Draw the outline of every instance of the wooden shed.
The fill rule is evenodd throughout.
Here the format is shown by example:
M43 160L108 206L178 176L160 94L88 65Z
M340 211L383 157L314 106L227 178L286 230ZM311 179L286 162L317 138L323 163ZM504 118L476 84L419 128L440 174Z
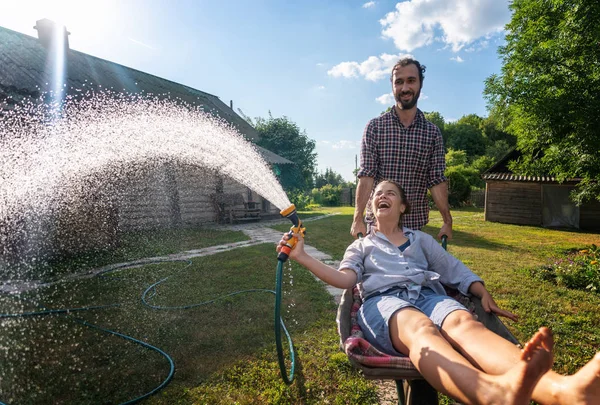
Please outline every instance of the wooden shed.
M486 183L485 198L485 221L556 228L564 228L579 229L589 231L600 231L600 202L594 201L577 206L569 197L570 193L578 183L579 179L573 179L560 183L554 178L550 176L523 176L512 173L508 167L508 163L518 158L520 154L517 150L513 150L491 168L485 172L482 176Z

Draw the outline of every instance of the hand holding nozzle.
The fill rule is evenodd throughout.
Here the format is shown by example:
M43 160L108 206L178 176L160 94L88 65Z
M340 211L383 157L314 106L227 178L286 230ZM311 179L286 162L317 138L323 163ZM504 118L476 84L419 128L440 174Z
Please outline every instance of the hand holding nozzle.
M276 249L278 253L278 260L285 262L290 256L293 259L305 252L304 251L304 228L298 230L292 229L287 233L283 235Z
M297 216L295 205L293 204L286 209L281 211L280 214L288 218L292 221L293 225L288 233L284 235L277 248L278 256L278 260L285 262L298 242L300 242L300 250L303 250L303 238L305 233L305 229L302 223Z

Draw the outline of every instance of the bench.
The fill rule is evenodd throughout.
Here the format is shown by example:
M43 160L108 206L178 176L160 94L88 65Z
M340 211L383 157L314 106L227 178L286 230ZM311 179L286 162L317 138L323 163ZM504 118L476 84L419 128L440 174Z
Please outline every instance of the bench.
M256 202L246 202L241 193L221 193L219 194L212 194L211 197L216 214L216 222L219 223L231 223L230 224L247 221L256 221L261 219L261 209Z

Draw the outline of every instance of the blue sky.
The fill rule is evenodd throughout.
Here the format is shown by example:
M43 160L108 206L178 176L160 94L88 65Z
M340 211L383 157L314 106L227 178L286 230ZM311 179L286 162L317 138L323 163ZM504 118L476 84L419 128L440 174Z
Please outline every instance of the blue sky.
M69 38L71 48L187 85L218 96L227 104L231 101L249 117L287 116L299 125L317 143L318 169L322 171L329 167L351 181L362 133L367 122L392 104L389 71L400 55L411 54L428 67L418 107L425 111L439 111L447 120L455 120L466 114L487 115L482 93L485 78L500 71L501 63L496 52L504 37L503 26L511 20L507 0L435 0L377 1L333 0L323 1L169 0L55 0L22 0L0 2L0 26L35 36L35 20L47 18L64 23L71 34Z

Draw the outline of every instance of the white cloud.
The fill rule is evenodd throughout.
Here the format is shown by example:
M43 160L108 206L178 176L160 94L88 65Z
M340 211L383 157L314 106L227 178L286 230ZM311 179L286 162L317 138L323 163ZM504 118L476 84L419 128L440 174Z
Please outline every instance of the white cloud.
M318 85L320 86L317 86L317 90L320 90L321 91L326 89L326 87L322 85Z
M465 61L461 58L461 57L457 55L456 57L451 57L450 60L455 61L458 63L461 63Z
M400 58L407 57L412 57L412 55L405 54L393 55L383 53L379 57L371 56L363 62L355 62L353 61L343 62L335 66L326 73L329 75L335 77L339 77L352 78L361 76L368 80L375 81L388 77L391 73L391 69Z
M393 94L390 92L391 93L384 94L376 98L376 101L383 105L385 105L394 104L395 102Z
M315 64L317 65L315 66L319 67L323 67L325 64L320 62Z
M381 95L375 99L375 100L380 103L380 104L385 105L395 104L395 99L392 92ZM421 93L419 97L419 101L423 101L428 99L429 98L426 94L422 93Z
M509 0L410 0L397 3L396 10L387 14L380 22L383 28L382 36L393 40L396 47L400 50L409 52L438 40L450 46L455 53L465 46L473 43L481 38L486 39L504 29L504 25L510 21L511 14L508 5Z
M376 2L374 1L370 1L368 2L363 4L362 7L363 8L370 8L375 6Z
M360 141L354 140L340 140L335 142L327 141L320 141L318 142L319 144L324 145L332 149L356 149L360 147Z

